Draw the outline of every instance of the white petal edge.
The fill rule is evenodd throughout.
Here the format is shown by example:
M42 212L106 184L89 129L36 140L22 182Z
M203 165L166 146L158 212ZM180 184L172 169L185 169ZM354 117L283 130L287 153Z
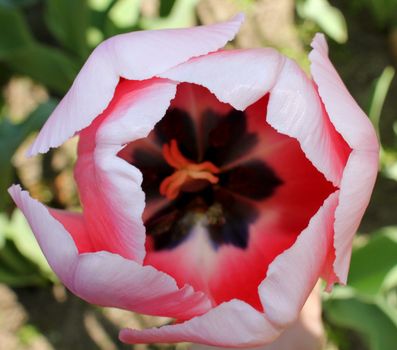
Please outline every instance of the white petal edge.
M345 284L347 280L350 263L353 239L358 228L361 220L368 205L375 182L377 176L379 156L377 152L353 150L348 160L342 180L340 188L340 197L338 206L335 215L335 231L334 242L335 252L334 271L339 280L339 282Z
M141 187L142 177L141 171L116 155L124 145L137 139L146 137L156 124L164 115L176 91L176 84L168 80L156 78L149 80L130 83L135 87L122 94L117 101L113 101L110 110L105 111L103 120L98 119L97 125L89 127L81 132L79 144L79 153L74 172L83 208L84 217L89 234L95 235L91 241L99 243L95 250L101 249L118 253L126 258L142 263L145 256L145 247L146 231L142 219L142 214L145 207L145 195ZM88 150L80 151L80 144L89 144Z
M241 110L252 104L269 92L270 96L267 113L267 122L278 131L298 140L307 157L319 171L336 186L340 183L346 159L346 154L340 152L339 141L335 136L336 133L329 121L325 119L320 99L312 83L295 62L281 55L273 49L252 49L248 50L231 50L212 53L208 55L192 59L159 75L180 82L187 82L201 85L209 89L220 101L231 104L235 108Z
M235 300L221 304L205 314L194 318L181 324L169 325L154 329L137 330L127 329L121 331L120 338L123 342L132 343L174 342L186 341L213 346L234 347L251 347L267 344L275 340L284 328L296 321L303 306L315 285L325 262L328 250L332 242L334 213L338 200L339 192L335 192L326 199L323 205L312 218L308 226L299 236L294 245L275 259L270 266L266 277L259 287L258 291L266 313L260 313L244 302Z
M328 57L328 47L325 38L323 34L316 34L311 44L313 49L309 55L311 63L311 71L314 82L317 84L320 97L324 104L329 117L332 123L352 149L354 149L377 152L380 150L375 131L369 119L358 105L349 92Z
M335 210L338 203L339 190L329 196L317 212L311 219L306 229L301 232L296 241L291 247L277 257L269 266L266 277L259 286L258 290L262 305L269 320L278 327L286 327L296 321L302 308L319 278L329 250L332 246L334 218L335 218Z
M323 34L316 34L312 42L313 49L309 56L311 63L311 71L314 81L317 85L319 93L329 117L332 123L352 149L345 169L340 187L340 203L336 211L335 232L334 244L335 252L334 271L340 283L346 283L350 262L352 241L369 201L377 175L379 154L379 145L375 131L369 119L355 101L348 91L328 57L328 47Z
M79 254L73 240L62 224L52 216L47 208L36 200L32 199L26 191L22 191L19 185L14 185L8 190L11 196L26 218L50 266L65 285L69 289L75 294L88 302L104 306L123 308L134 311L161 316L187 318L209 311L211 305L207 297L203 293L195 292L187 285L179 290L174 279L166 274L158 271L150 266L142 266L131 260L125 259L115 254L104 252ZM60 218L61 213L57 212Z
M241 13L229 21L212 25L189 28L134 32L116 36L101 43L92 53L77 76L71 88L58 105L42 129L27 153L29 156L47 152L49 148L57 147L77 132L86 127L104 110L111 100L120 77L132 80L141 80L150 78L166 70L191 58L215 51L222 47L235 36L244 18Z
M159 328L146 329L142 330L124 329L120 332L119 338L124 342L133 344L142 343L167 343L184 341L207 345L240 348L238 347L251 347L265 344L271 342L279 336L281 330L276 328L267 320L266 316L242 301L238 300L232 300L219 305L203 315L194 318L183 323L163 326Z
M173 68L159 75L159 76L181 82L186 82L193 83L204 86L217 96L220 101L231 104L235 109L244 110L265 95L274 85L280 71L284 63L285 58L275 50L270 48L265 48L261 49L253 49L220 51L196 58L194 58Z

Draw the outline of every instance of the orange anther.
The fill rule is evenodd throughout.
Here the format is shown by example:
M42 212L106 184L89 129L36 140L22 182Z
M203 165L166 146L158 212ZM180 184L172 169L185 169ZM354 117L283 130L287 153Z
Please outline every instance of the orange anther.
M213 184L217 183L220 179L214 175L220 173L220 169L211 162L207 161L200 163L195 163L183 156L178 147L176 139L172 139L170 144L163 144L163 155L166 162L176 170L174 173L163 180L160 186L160 194L171 200L176 198L186 183L196 180L205 180Z

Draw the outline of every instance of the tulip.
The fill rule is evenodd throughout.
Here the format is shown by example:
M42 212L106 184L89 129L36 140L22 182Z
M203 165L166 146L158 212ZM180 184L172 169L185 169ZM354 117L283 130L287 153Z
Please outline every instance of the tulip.
M47 208L15 184L8 192L25 215L51 267L69 290L90 303L148 314L176 318L176 323L145 330L122 329L120 340L127 343L176 342L184 341L226 347L250 347L271 343L285 328L293 324L320 276L324 278L329 290L334 283L346 283L353 237L369 201L378 168L378 142L369 120L350 95L328 58L328 49L323 34L315 35L310 55L312 79L308 77L295 62L272 49L222 50L223 46L234 37L242 21L241 15L227 22L186 29L135 32L117 36L102 43L93 52L30 148L29 155L44 153L75 135L80 136L75 174L83 212L79 213Z
M318 283L308 298L303 308L297 321L285 330L275 341L270 344L249 349L253 350L316 350L323 349L325 344L325 333L322 321L321 296L321 284ZM223 347L216 347L196 344L192 344L189 348L189 350L219 350L226 349Z

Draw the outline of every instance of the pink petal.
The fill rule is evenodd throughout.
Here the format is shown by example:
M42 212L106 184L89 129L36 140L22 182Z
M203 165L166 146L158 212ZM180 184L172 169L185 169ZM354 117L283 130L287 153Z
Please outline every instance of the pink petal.
M269 281L284 281L280 293L289 295L282 300L287 304L283 306L284 320L275 326L277 321L272 309L269 314L267 308L273 299L267 297L266 293L270 292L276 303L279 303L279 295L271 288L265 288L265 296L261 295L262 304L266 302L263 313L256 310L243 301L235 299L221 304L205 314L183 323L159 328L140 331L134 330L123 330L120 335L120 339L128 343L169 342L191 341L204 344L222 346L245 347L268 343L276 338L282 328L296 319L306 299L318 278L332 244L334 213L338 198L338 193L333 193L323 204L317 203L316 209L321 208L314 216L309 226L299 237L290 249L280 255L276 264L268 273ZM190 239L172 251L174 255L170 252L148 253L146 262L158 264L160 258L163 269L167 262L174 275L191 275L198 280L208 271L214 270L214 260L226 252L230 252L228 258L234 258L236 253L227 248L215 253L206 246L205 238L197 231ZM295 152L301 155L297 142L277 133L262 121L262 127L268 129L266 135L270 140L271 145L278 142L291 153L281 156L301 164L300 168L295 166L285 167L276 152L262 156L279 172L288 177L287 183L292 186L300 184L299 179L306 181L310 174L309 167L302 169L302 162ZM260 258L244 271L238 264L245 264L242 259L228 260L229 264L219 278L225 285L229 282L226 276L236 270L240 273L242 282L237 284L240 290L244 290L246 283L243 278L249 279L258 270L258 260L262 264L266 265L263 255L258 254ZM248 119L258 131L257 118L263 114L249 111ZM299 276L303 277L301 283L294 283L293 289L284 276ZM316 202L319 195L306 184L306 196L310 195L310 201ZM291 224L290 220L280 220L281 227L285 230L288 225L295 228L295 219ZM264 251L267 245L257 241L251 247L262 246ZM291 206L298 210L303 207L293 202ZM305 195L299 192L300 196L291 196L293 201ZM325 186L320 188L325 192L330 190ZM284 315L289 307L291 315ZM299 296L288 297L296 292ZM256 236L263 239L265 232L261 235ZM193 259L194 265L188 265ZM177 264L182 260L186 264ZM302 210L311 211L309 207ZM269 231L274 233L273 226ZM301 232L291 228L291 231ZM270 320L270 315L275 319ZM175 265L179 265L176 270Z
M267 118L268 123L281 133L297 139L305 155L324 176L336 186L339 185L350 149L347 146L342 138L338 135L333 126L324 115L321 102L311 82L306 76L304 72L291 60L287 59L281 73L278 78L276 84L270 93Z
M104 252L82 254L79 258L74 278L75 284L75 294L93 304L120 308L146 314L171 317L179 319L187 319L204 313L210 309L211 304L204 294L200 292L195 292L191 286L187 285L179 289L172 278L150 266L142 266L130 260L125 259L115 254Z
M332 238L333 232L334 214L338 201L338 192L335 192L326 199L323 205L311 219L308 226L299 236L294 245L276 258L270 265L266 277L259 287L259 293L263 307L268 318L272 323L280 327L285 327L294 322L297 318L304 304L319 278L329 250L332 249Z
M335 189L313 165L306 158L296 140L276 132L265 120L267 99L263 98L246 109L247 132L252 133L259 139L254 148L232 163L238 165L253 159L261 160L273 170L283 183L272 196L256 203L251 202L260 215L257 220L250 224L248 245L244 250L229 244L222 245L215 251L205 228L195 228L189 237L173 249L153 250L149 248L144 262L174 277L179 285L187 283L193 286L195 290L200 290L206 293L216 305L236 298L244 301L261 311L262 307L257 290L259 285L265 277L268 266L277 256L293 245L301 231L306 228L310 219L318 210L326 199ZM178 88L176 98L172 101L171 106L177 105L192 114L198 109L215 108L218 102L218 108L230 106L219 103L209 91L196 85L190 85L190 90L182 83L183 89ZM187 106L182 105L184 101L193 101L188 92L193 92L194 101L199 101L197 109L194 103ZM230 201L243 199L230 193ZM249 199L245 198L240 204L249 203Z
M324 342L325 338L324 329L322 321L321 298L321 292L320 294L321 287L319 282L308 298L301 312L297 321L282 333L280 337L274 342L259 349L264 350L318 350L324 348ZM193 350L200 350L198 349L190 349Z
M331 122L353 150L344 170L341 186L339 206L336 211L334 244L336 257L334 263L334 270L340 282L346 283L347 275L350 261L352 240L369 201L376 177L378 166L378 153L379 147L375 132L368 118L360 108L349 93L328 57L328 47L323 35L317 34L312 43L313 49L309 56L312 63L311 68L313 78L317 85L319 93L322 99Z
M52 269L58 276L62 282L73 287L73 281L70 277L74 271L74 265L77 258L78 252L71 236L67 233L62 225L50 215L47 209L40 203L30 198L26 191L22 191L20 185L12 185L8 191L16 204L26 217L47 260ZM60 211L57 217L61 217Z
M204 86L217 96L220 101L228 103L238 110L243 110L261 98L272 88L279 73L284 63L284 57L279 54L276 50L269 48L265 49L231 50L218 52L192 59L159 75L177 81L199 84Z
M324 117L323 106L311 82L304 73L293 61L282 56L272 49L255 49L251 50L236 50L216 52L202 57L194 58L159 75L182 82L189 82L202 85L215 94L220 101L231 104L237 109L244 109L255 102L270 91L267 119L268 123L281 133L297 139L308 159L335 185L339 185L350 150L328 119Z
M126 258L142 263L145 253L145 228L142 221L142 214L145 204L144 194L141 188L142 176L141 172L136 168L117 156L121 148L129 141L145 137L154 126L163 116L169 104L175 93L175 83L157 78L140 82L123 80L119 84L111 103L92 125L81 132L78 151L78 157L75 169L75 176L79 191L83 208L84 219L89 232L94 251L103 250L119 254Z
M321 318L321 305L320 284L318 284L311 294L304 306L297 322L287 329L273 342L271 344L255 348L251 348L251 350L318 350L323 348L324 340L324 330ZM219 347L211 347L203 345L193 344L188 350L222 350L225 348Z
M82 213L71 212L63 210L48 208L51 215L58 221L62 223L65 228L69 233L72 237L77 249L79 253L86 252L90 252L94 250L91 239L86 229Z
M373 152L353 150L350 156L341 182L339 204L336 210L335 217L335 229L334 244L336 257L333 264L335 273L341 283L346 283L350 262L353 239L365 211L368 205L375 182L378 170L378 164L379 156L378 152Z
M53 217L45 206L30 197L26 191L22 191L20 187L14 185L8 190L17 205L25 215L47 260L54 271L65 285L74 293L89 302L103 306L117 307L144 313L186 319L205 312L211 307L207 298L201 293L195 293L189 285L179 290L173 278L150 267L143 267L135 262L107 252L78 254L74 241L63 225ZM60 211L56 216L61 217Z
M134 32L120 35L107 40L98 46L91 55L81 70L69 91L57 107L43 128L29 151L29 155L47 152L49 148L58 146L80 130L88 126L106 107L111 100L120 77L132 80L140 80L147 79L189 59L196 56L204 55L210 52L218 50L234 37L240 26L243 19L242 14L227 22L212 25L182 29Z
M141 330L125 329L121 331L119 336L121 341L132 344L141 343L166 343L186 341L202 344L227 347L250 347L271 342L279 335L280 330L276 328L267 320L266 315L259 312L244 302L237 300L233 300L220 305L201 316L196 317L183 323L172 325L168 325L158 328Z
M311 63L311 71L314 80L318 87L319 93L332 123L336 129L343 137L352 149L357 149L378 152L379 147L374 129L369 119L361 109L350 94L336 71L328 57L328 47L325 38L323 34L316 34L312 44L313 49L309 56Z

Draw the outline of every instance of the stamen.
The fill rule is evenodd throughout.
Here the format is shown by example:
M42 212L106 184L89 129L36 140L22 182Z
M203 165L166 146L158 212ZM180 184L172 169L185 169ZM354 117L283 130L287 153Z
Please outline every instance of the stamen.
M163 144L163 156L167 163L177 170L174 173L163 180L160 186L160 194L171 200L176 199L185 184L197 180L204 180L214 184L218 183L219 179L218 177L214 175L220 173L220 169L211 162L207 161L200 163L195 163L183 156L178 147L176 139L172 139L170 144Z

